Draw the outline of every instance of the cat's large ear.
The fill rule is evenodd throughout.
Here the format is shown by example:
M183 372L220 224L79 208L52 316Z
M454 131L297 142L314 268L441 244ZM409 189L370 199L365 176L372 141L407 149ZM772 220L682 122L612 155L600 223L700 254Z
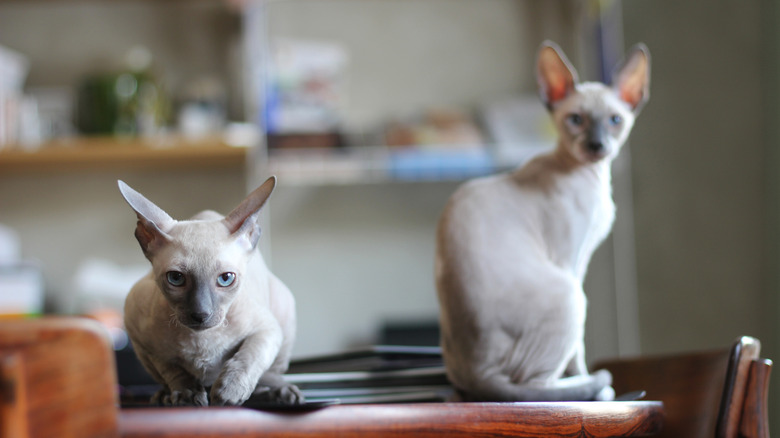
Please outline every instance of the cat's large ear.
M153 253L159 248L171 240L170 236L166 233L177 223L167 213L122 181L118 181L119 190L124 198L137 214L138 220L135 235L146 257L150 258Z
M537 61L537 79L540 95L542 100L549 110L559 101L563 99L573 91L578 81L578 74L569 61L559 46L551 41L545 41L542 45L539 51Z
M649 100L650 68L650 54L648 48L640 42L631 49L623 62L616 69L612 77L612 87L621 99L631 107L634 113L638 113L644 105Z
M247 196L238 207L237 207L224 218L223 222L230 232L245 249L250 250L255 248L259 240L261 232L259 221L260 211L274 189L276 184L276 176L271 176L260 186Z

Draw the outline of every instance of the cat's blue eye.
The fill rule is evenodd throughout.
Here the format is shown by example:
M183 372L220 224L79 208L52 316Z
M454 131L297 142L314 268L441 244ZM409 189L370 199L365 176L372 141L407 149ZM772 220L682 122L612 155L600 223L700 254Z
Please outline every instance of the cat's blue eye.
M236 276L235 273L230 272L226 272L219 275L217 279L217 284L221 287L227 287L231 285L234 281Z
M579 114L573 113L568 116L568 122L574 126L578 127L583 125L584 121L583 117Z
M609 120L611 125L618 125L622 123L623 122L623 118L619 115L612 115Z
M183 286L185 282L185 275L178 271L169 271L166 275L167 282L171 285L177 287Z

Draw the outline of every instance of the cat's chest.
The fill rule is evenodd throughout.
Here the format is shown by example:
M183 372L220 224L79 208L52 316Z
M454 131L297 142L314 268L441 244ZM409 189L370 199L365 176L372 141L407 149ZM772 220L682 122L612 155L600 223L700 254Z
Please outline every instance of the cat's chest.
M190 336L181 337L177 340L178 346L177 361L191 374L199 379L206 386L213 383L226 361L234 355L240 346L243 338L240 334L223 331L210 333L197 333Z
M592 253L598 245L610 232L615 216L615 206L611 196L611 191L608 186L595 190L589 191L577 190L576 186L570 187L564 186L562 190L547 199L542 227L549 253L554 262L579 272L584 268Z

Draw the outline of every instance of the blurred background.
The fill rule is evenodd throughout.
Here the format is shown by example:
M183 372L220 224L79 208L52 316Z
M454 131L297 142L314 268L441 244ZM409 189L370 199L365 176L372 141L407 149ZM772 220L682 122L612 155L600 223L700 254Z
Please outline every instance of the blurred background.
M435 224L448 196L464 179L506 170L554 144L554 137L535 92L535 53L545 38L559 42L584 80L605 80L628 47L643 41L652 53L651 96L613 170L618 213L613 234L595 254L584 288L590 299L587 335L588 359L725 347L742 334L762 339L765 357L777 358L780 291L780 153L780 68L780 9L771 0L717 1L704 8L694 2L582 0L280 0L276 1L0 0L0 312L7 316L92 313L116 321L128 288L148 267L132 235L136 218L115 187L120 178L181 220L207 207L226 213L271 173L281 181L266 212L263 251L274 272L288 284L298 300L298 357L380 342L436 343L437 304L432 280Z

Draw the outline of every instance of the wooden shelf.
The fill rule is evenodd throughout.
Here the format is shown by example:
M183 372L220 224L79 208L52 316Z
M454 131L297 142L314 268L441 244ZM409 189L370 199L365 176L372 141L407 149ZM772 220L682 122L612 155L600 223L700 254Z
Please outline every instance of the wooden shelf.
M0 150L0 175L48 172L64 172L89 170L122 169L171 169L244 167L250 148L229 146L218 138L194 140L166 136L162 137L125 139L117 138L80 138L66 139L49 142L34 151L26 151L15 148Z
M268 171L280 177L280 181L287 185L328 185L399 182L458 181L508 169L543 150L527 145L518 147L518 156L510 160L497 156L491 147L458 148L450 147L395 148L385 147L359 147L332 149L307 149L271 150L268 158ZM245 169L251 148L230 146L219 137L192 141L177 136L129 139L98 137L80 137L49 142L34 151L27 151L17 148L0 149L0 176L8 175L115 170L227 169Z

